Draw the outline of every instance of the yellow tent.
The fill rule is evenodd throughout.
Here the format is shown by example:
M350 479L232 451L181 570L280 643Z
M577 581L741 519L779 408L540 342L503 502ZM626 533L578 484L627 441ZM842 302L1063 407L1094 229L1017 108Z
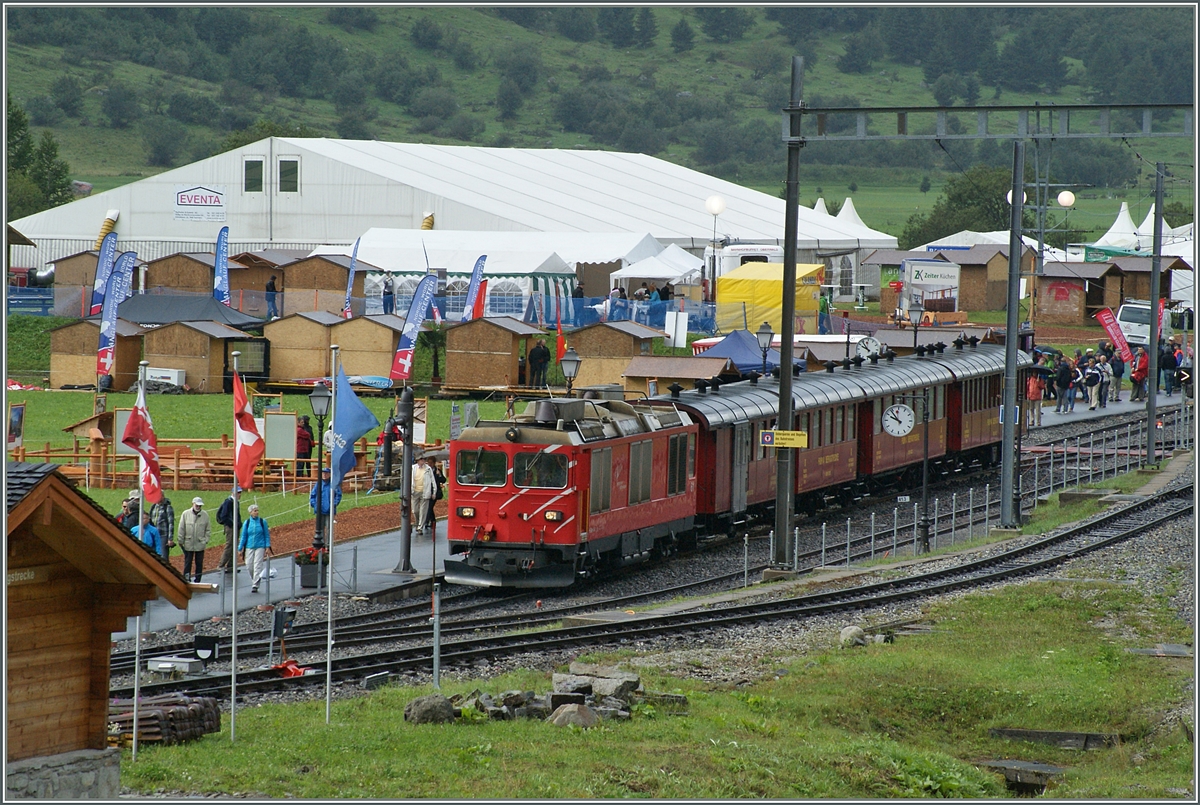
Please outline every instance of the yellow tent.
M727 332L736 329L756 330L764 321L770 323L775 332L781 332L783 292L783 263L749 262L718 278L716 300L716 323L720 331ZM798 264L796 268L795 305L797 317L814 314L817 309L821 286L824 282L825 266L821 264Z

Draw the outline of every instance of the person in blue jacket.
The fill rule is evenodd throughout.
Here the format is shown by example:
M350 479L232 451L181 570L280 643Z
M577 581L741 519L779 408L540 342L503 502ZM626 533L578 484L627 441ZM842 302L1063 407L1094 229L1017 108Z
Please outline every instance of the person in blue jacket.
M160 532L154 525L150 524L150 509L143 509L141 513L141 525L131 529L131 533L139 538L142 542L150 547L157 553L162 553L161 537Z
M330 468L326 467L321 470L321 482L319 486L321 491L321 498L318 509L317 493L318 485L314 484L310 492L310 508L315 514L317 521L317 531L323 535L327 548L329 539L329 526L331 519L329 507L329 488L331 483ZM336 510L342 498L342 492L339 484L334 490L334 502L332 515L336 515Z
M248 509L249 518L242 525L238 549L246 563L252 582L251 592L258 592L258 588L264 572L266 552L271 548L268 522L260 516L258 504L252 504Z

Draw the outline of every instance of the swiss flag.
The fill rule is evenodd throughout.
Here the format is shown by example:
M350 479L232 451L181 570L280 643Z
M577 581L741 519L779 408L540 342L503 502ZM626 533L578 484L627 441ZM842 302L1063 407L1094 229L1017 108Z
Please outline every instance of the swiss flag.
M393 380L408 380L411 376L412 365L414 357L414 349L398 349L397 353L395 354L392 367L390 371L390 378Z
M556 344L557 360L561 363L562 359L566 353L567 349L566 343L561 324L560 302L556 307L557 340Z
M152 504L160 502L163 496L161 484L160 465L155 432L145 403L144 390L140 388L135 406L131 412L122 437L122 443L139 453L143 460L141 468L140 482L146 500Z
M252 410L239 375L234 371L233 380L235 429L235 475L239 486L244 489L252 489L255 470L265 451L265 444L257 429Z

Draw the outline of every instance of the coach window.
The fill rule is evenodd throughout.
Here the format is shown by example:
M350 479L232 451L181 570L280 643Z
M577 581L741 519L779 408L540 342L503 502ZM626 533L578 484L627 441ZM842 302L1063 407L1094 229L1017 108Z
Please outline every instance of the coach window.
M539 451L535 453L519 453L514 456L513 472L515 486L526 488L546 488L561 489L567 486L567 456L559 453L548 453Z
M834 409L835 417L833 429L833 442L839 442L844 441L844 430L845 410L845 406L839 406Z
M649 441L631 443L630 448L629 504L632 505L650 500L650 493L652 474L652 452L653 442Z
M833 419L831 410L824 410L822 413L822 446L832 444L832 436L831 432Z
M943 419L945 416L945 398L946 386L937 386L935 389L935 419Z
M688 456L687 473L689 478L695 477L696 434L688 434Z
M456 470L456 479L459 484L481 486L505 486L507 479L507 457L503 452L486 450L481 448L475 451L461 450L458 455Z
M610 447L593 451L591 455L590 504L589 509L591 514L606 511L610 508L612 466L612 452Z
M244 158L244 179L243 190L247 193L263 191L263 172L264 160L261 158L252 158Z
M670 437L668 448L668 479L667 492L669 496L683 493L686 489L686 475L688 464L688 434L680 434Z
M846 439L851 440L856 438L855 421L856 406L852 405L847 406L845 427Z
M299 193L299 159L295 157L286 157L280 159L278 164L279 178L279 192L284 193Z

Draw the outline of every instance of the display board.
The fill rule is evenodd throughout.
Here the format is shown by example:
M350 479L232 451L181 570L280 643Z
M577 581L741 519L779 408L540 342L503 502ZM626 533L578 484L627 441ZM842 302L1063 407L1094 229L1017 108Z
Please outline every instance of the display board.
M7 449L12 450L22 447L23 443L23 429L26 403L11 403L9 407L9 413L7 431Z
M93 394L94 400L94 411L93 415L99 415L107 411L107 394L105 393Z
M121 439L125 431L132 409L130 408L117 408L115 411L115 417L113 435L114 447L116 455L129 455L133 456L140 455L132 448L122 443Z
M298 414L273 411L267 411L263 418L265 449L264 456L265 460L290 460L296 458L296 436L298 421Z

